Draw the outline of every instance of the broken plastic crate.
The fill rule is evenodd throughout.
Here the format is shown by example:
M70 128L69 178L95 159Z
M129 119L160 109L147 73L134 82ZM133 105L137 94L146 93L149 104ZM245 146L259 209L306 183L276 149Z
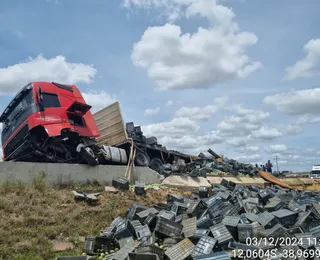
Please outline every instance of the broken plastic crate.
M166 255L168 259L173 260L183 260L189 257L192 253L195 247L195 245L187 238L185 238L177 244L170 248L169 248L165 251L165 255Z
M145 222L143 221L151 214L157 214L160 212L154 208L149 208L147 209L137 213L136 214L138 218L141 222Z
M150 254L134 253L129 253L129 259L127 260L159 260L159 259L158 255L154 254Z

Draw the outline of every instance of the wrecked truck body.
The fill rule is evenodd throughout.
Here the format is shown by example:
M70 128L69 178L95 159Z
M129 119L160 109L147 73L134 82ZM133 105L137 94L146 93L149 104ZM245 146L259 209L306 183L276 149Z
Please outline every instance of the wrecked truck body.
M0 122L4 123L1 136L2 140L3 159L5 161L53 162L86 163L93 165L99 164L97 154L103 154L101 147L97 146L95 140L100 134L94 119L90 111L91 106L86 103L77 87L73 85L66 85L53 82L33 82L28 84L17 94L6 108L0 117Z
M158 144L156 137L146 138L143 134L140 127L136 127L131 123L124 125L118 101L94 114L90 112L91 106L86 103L79 90L75 85L69 85L52 82L33 82L26 85L13 99L0 116L0 120L3 124L2 139L3 161L51 162L64 163L85 163L93 166L100 164L127 164L130 156L131 147L133 144L136 150L135 162L136 166L146 166L160 172L164 164L184 164L190 161L190 157L176 151L170 151Z

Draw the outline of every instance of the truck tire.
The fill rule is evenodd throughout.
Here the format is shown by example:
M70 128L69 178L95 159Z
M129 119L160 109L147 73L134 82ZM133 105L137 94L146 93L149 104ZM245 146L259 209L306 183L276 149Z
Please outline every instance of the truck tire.
M160 158L156 157L155 157L151 159L150 164L150 168L155 171L159 173L161 173L161 168L163 164Z
M149 167L150 163L150 159L148 155L143 152L139 151L136 152L135 160L135 164L138 166L142 166Z
M95 166L99 164L97 159L94 156L94 154L91 148L87 147L88 148L82 148L80 152L81 157L91 166Z

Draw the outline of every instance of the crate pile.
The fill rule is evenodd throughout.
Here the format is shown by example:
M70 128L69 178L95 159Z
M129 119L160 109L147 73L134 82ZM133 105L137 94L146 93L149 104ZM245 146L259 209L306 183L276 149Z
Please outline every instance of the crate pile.
M90 237L86 239L83 252L99 259L122 260L142 259L166 260L177 260L194 259L213 260L240 259L247 255L247 259L288 259L284 252L295 252L296 259L307 259L306 255L310 252L319 255L320 249L317 243L320 239L320 199L319 192L298 191L290 190L275 186L263 188L242 186L222 179L221 184L209 190L201 186L198 193L188 198L169 193L166 204L158 204L148 207L134 203L127 211L126 218L118 217L97 237Z

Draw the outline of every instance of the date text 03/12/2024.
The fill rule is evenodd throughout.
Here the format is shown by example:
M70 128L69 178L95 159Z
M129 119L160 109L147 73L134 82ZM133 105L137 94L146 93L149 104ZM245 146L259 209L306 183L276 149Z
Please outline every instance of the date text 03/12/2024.
M305 250L299 249L296 250L292 249L279 249L275 248L273 249L269 249L265 250L259 249L252 249L248 250L236 249L232 251L232 256L233 258L242 259L247 259L268 258L275 258L280 257L283 259L296 259L303 258L307 259L309 258L320 257L320 250L318 249L309 249Z
M304 237L303 240L300 236L300 238L294 237L275 237L277 238L271 237L265 237L261 238L253 237L247 237L246 240L246 245L259 247L265 245L280 247L291 246L301 246L305 245L309 246L318 244L318 242L317 238L311 237L313 238Z

